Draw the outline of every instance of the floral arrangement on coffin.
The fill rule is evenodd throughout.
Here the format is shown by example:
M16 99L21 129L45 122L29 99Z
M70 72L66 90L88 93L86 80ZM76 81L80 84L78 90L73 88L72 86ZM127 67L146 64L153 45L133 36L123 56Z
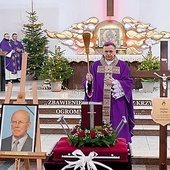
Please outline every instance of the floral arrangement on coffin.
M96 127L92 129L83 129L78 125L75 126L71 131L68 137L69 143L77 147L92 146L105 146L109 147L114 145L117 139L116 136L117 136L115 131L110 124L104 124L103 127Z

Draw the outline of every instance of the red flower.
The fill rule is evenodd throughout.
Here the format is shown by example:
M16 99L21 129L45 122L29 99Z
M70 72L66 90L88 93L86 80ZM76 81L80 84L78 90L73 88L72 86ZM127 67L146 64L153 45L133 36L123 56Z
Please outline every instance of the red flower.
M97 135L96 131L92 130L94 131L90 131L90 134L91 138L95 138Z
M77 130L79 127L79 125L77 125L73 128Z
M79 126L77 124L70 133L73 135L77 133L78 131Z
M106 130L104 129L103 128L102 133L106 136L108 134Z
M85 136L85 132L84 131L80 131L78 134L78 137L84 137Z
M74 128L71 132L72 135L76 134L77 132L76 128L75 130Z

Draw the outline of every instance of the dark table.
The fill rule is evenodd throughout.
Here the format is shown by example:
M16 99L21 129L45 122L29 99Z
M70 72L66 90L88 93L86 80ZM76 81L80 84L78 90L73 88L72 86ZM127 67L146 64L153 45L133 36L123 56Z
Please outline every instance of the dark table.
M5 91L5 71L4 60L5 56L4 55L0 53L0 91Z

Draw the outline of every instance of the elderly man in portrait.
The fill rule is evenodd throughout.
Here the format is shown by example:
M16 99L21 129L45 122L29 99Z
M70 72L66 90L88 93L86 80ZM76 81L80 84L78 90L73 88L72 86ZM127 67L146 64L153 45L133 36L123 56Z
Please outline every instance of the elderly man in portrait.
M11 118L11 127L12 135L6 138L2 139L1 146L1 151L16 151L14 152L21 151L33 151L32 149L33 143L32 145L33 140L32 139L27 132L30 128L31 124L30 120L30 116L28 112L25 110L18 110L14 112Z

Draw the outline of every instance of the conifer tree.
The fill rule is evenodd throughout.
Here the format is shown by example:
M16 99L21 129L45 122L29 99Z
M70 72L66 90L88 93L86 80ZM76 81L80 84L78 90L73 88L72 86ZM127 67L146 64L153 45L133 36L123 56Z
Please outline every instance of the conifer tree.
M27 68L27 74L32 76L34 80L35 79L39 79L38 78L40 74L42 65L45 58L48 52L48 40L44 30L42 30L43 23L38 23L38 16L37 16L35 11L32 10L32 12L27 12L28 14L28 24L24 24L23 29L24 30L22 30L25 36L23 40L24 47L26 52L28 53Z

